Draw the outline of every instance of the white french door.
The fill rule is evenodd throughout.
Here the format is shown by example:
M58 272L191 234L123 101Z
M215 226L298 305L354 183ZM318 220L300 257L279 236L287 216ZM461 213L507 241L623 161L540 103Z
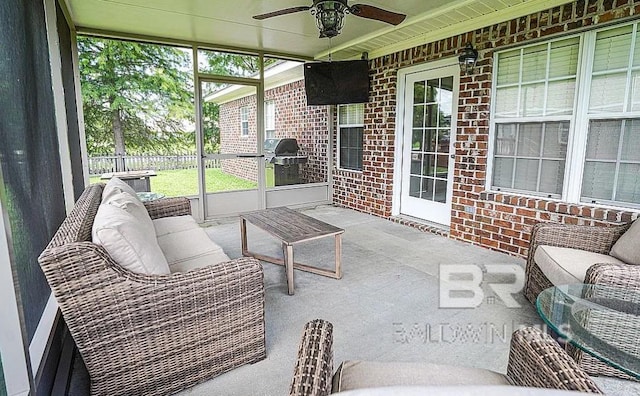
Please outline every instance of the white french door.
M454 148L457 113L457 102L460 70L458 64L406 74L403 93L404 115L402 130L402 160L400 206L399 213L445 225L450 225L453 173L455 153Z

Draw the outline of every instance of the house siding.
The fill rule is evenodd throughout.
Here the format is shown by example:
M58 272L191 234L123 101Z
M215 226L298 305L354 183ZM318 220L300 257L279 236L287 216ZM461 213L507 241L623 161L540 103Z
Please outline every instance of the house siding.
M467 42L479 50L479 57L474 75L460 77L451 221L449 237L518 256L527 256L531 227L538 221L549 221L568 224L604 225L633 220L639 214L635 212L578 204L569 204L553 200L525 197L515 194L486 192L493 63L494 52L510 45L524 44L533 39L547 38L637 16L640 12L640 1L594 1L578 1L413 48L370 60L371 95L365 109L364 146L363 170L359 173L334 169L334 202L339 205L387 218L392 216L393 172L395 149L397 74L400 69L445 58L455 57Z

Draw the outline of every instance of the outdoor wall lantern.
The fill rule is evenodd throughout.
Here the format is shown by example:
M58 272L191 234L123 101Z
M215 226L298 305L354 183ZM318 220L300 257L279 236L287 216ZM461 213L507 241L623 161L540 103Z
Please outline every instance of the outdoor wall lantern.
M320 32L320 38L329 38L337 36L341 31L344 25L344 19L345 13L350 11L345 1L320 1L314 4L316 5L310 10L316 16L316 24Z
M459 59L459 63L462 71L467 75L472 74L476 64L478 56L478 50L474 49L471 43L467 43L461 54L458 59Z

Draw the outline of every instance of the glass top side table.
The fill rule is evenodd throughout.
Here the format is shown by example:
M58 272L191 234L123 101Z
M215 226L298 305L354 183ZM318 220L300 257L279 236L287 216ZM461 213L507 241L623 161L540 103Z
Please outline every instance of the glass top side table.
M566 338L570 343L606 363L640 380L640 293L627 289L600 285L582 284L556 286L546 289L537 298L536 307L543 320L559 335Z

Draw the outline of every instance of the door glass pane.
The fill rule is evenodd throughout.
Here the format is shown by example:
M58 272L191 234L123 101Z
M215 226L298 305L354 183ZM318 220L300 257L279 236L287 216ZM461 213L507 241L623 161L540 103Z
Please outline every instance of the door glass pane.
M427 116L425 126L430 127L437 127L438 125L438 120L440 116L439 106L437 104L433 104L431 105L427 105Z
M411 197L420 198L421 186L421 178L418 176L411 176L410 179L410 189L409 194Z
M425 123L425 106L423 105L416 105L413 109L413 126L416 127L424 127Z
M412 132L412 145L411 150L414 151L423 151L423 130L421 129L414 129Z
M437 152L442 153L449 153L450 149L450 129L439 129L438 132L438 141Z
M423 178L422 183L423 190L422 193L421 198L427 200L433 200L434 196L434 179L430 178Z
M422 175L422 162L423 154L417 153L412 153L411 156L411 169L410 171L412 175Z
M435 182L434 201L442 203L446 203L447 191L447 180L443 180L437 179Z
M414 82L414 104L425 103L425 83L424 81Z
M433 79L414 84L414 100L418 103L423 100L425 104L415 104L412 108L414 112L412 116L414 128L412 132L411 161L410 169L411 175L422 176L420 184L421 193L419 197L433 201L436 184L434 178L439 177L444 179L448 177L449 158L448 154L450 145L450 131L453 103L453 76L440 79ZM410 180L410 195L417 196L418 180L412 176ZM446 199L446 179L444 185L444 193L437 199ZM440 156L436 153L446 153Z
M433 154L428 154L423 156L423 166L422 175L429 176L434 176L435 168L435 155Z

